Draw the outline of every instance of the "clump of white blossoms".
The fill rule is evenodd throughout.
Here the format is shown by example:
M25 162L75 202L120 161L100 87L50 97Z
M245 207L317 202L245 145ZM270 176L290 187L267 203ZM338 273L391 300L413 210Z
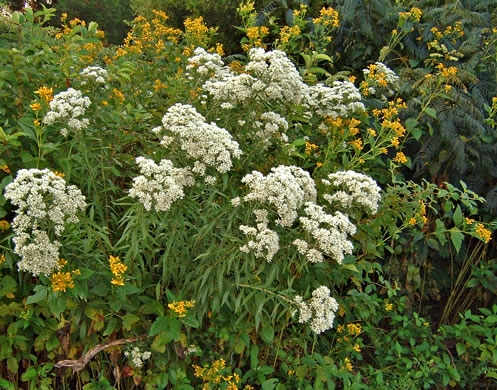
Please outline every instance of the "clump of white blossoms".
M191 186L195 183L190 168L175 168L171 160L162 159L158 165L152 160L141 157L137 157L136 162L140 168L141 175L134 178L132 187L129 191L129 195L134 198L138 198L139 202L149 211L154 207L156 211L167 211L171 206L173 202L184 197L184 187Z
M260 117L260 121L255 121L255 125L257 129L255 135L256 139L262 143L264 149L267 149L272 144L271 139L280 139L285 142L288 142L288 137L285 132L288 130L288 124L287 120L278 114L271 111L263 113Z
M228 67L216 70L214 75L203 84L203 88L219 103L228 102L231 106L224 106L230 108L238 104L243 104L249 101L253 101L270 103L297 104L306 103L308 99L308 88L295 66L283 51L276 50L267 52L261 48L252 48L248 53L249 61L245 67L245 72L237 75Z
M312 238L312 244L300 239L295 240L293 243L301 254L306 256L309 261L314 263L324 261L323 255L329 256L340 264L342 263L345 254L351 254L353 249L353 244L348 240L348 236L355 234L356 230L355 225L351 223L347 215L337 211L334 215L330 215L325 212L322 207L312 202L306 203L304 211L307 216L302 216L299 219L304 229Z
M335 298L330 296L330 291L327 286L322 286L312 291L312 298L306 302L298 295L295 298L295 302L298 307L299 316L298 323L310 323L311 330L317 334L319 334L333 328L333 323L335 318L335 314L338 310L339 306Z
M219 127L214 123L207 123L202 115L198 113L193 106L178 103L168 109L162 120L163 126L156 127L152 131L158 135L165 132L161 139L161 145L167 147L174 141L190 158L196 160L192 171L203 176L207 167L215 168L220 173L228 172L232 166L232 158L239 158L242 154L238 144L227 130Z
M142 367L145 360L148 360L151 356L151 352L147 351L141 352L139 348L137 347L133 347L130 351L126 351L125 350L124 355L130 359L133 366L133 367L138 369Z
M58 264L60 243L56 240L51 241L48 233L52 228L56 236L61 235L67 223L73 223L78 222L77 213L84 210L86 206L85 198L79 189L73 185L67 186L65 180L57 176L48 169L41 170L35 169L22 169L17 174L16 179L5 188L5 198L11 201L13 205L17 206L16 215L12 224L15 235L14 239L15 247L14 252L20 256L21 260L18 264L19 270L31 272L35 275L42 273L48 275L55 269L59 268Z
M321 180L323 183L333 189L333 194L326 194L322 197L332 205L338 204L342 209L348 210L354 207L363 208L372 213L376 213L378 208L378 204L381 199L381 189L373 179L366 175L349 170L350 171L341 171L328 175L328 179Z
M225 67L220 55L216 53L208 53L204 48L199 47L194 50L193 56L188 59L188 64L186 68L187 72L186 71L187 76L192 76L194 72L203 77L213 77L217 79L223 79L231 74L229 67Z
M314 181L307 172L300 168L295 166L281 166L272 168L270 173L266 176L256 170L242 178L242 183L246 184L251 191L243 197L244 201L255 201L264 204L274 206L279 217L276 223L282 226L290 227L298 216L298 210L307 202L315 202L317 194Z
M309 106L313 108L318 115L330 117L334 119L338 117L347 117L354 113L365 110L365 106L361 101L361 95L359 91L351 81L334 81L332 87L328 87L322 84L319 84L309 87L309 96L310 94Z
M68 127L74 130L78 131L88 127L90 121L86 118L81 118L85 113L91 103L89 97L83 97L81 92L70 87L68 90L55 95L53 100L50 103L50 110L44 117L43 122L48 125L53 125L56 121L66 123ZM67 130L63 133L67 134Z
M84 69L80 72L80 76L86 80L83 80L81 84L84 85L87 83L87 80L94 83L97 84L105 84L108 79L108 74L107 70L97 66L91 66Z
M270 262L279 249L279 237L276 232L268 228L269 221L267 217L268 211L259 209L254 211L256 218L257 226L256 228L244 225L240 225L240 230L246 235L252 238L248 243L240 248L241 251L247 253L253 252L257 258L264 257L268 263Z

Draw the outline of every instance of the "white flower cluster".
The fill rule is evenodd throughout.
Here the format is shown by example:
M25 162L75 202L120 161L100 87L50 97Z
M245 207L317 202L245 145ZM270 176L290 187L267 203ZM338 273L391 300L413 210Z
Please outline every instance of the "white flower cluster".
M144 361L149 359L151 356L151 352L147 351L141 352L139 348L138 347L134 347L129 351L125 351L124 354L126 357L130 358L131 362L135 369L136 368L141 368L143 365Z
M324 179L322 182L328 186L332 186L335 191L333 194L326 194L322 197L331 204L337 204L342 208L346 210L350 209L354 207L364 208L372 213L376 213L378 208L378 204L381 199L381 189L371 177L350 170L348 171L341 171L328 175L328 180Z
M361 95L359 91L351 81L335 81L332 87L328 87L322 84L318 84L314 86L309 87L309 96L310 94L309 106L313 108L318 115L330 117L335 119L338 117L347 117L354 113L365 110L365 106L361 101Z
M88 127L90 121L86 118L80 118L85 114L86 110L91 104L89 97L83 97L81 92L70 87L68 90L55 95L53 100L50 103L50 110L44 117L43 122L48 125L51 125L57 121L67 122L67 126L72 129L78 131ZM67 130L61 132L67 134Z
M80 72L80 76L84 77L83 78L88 80L97 84L105 84L108 79L108 74L107 70L97 66L91 66L84 69ZM88 82L84 79L81 84L84 85Z
M333 323L335 318L335 314L338 310L339 306L335 298L330 296L330 291L326 286L322 286L312 291L312 297L309 302L304 302L302 298L298 294L295 298L295 301L298 307L299 315L298 323L306 323L310 321L310 328L317 334L319 334L333 328Z
M158 135L165 129L166 133L161 140L161 145L168 147L174 140L178 143L180 148L191 158L196 160L192 171L204 177L206 167L212 167L221 173L229 171L232 166L232 157L239 158L242 154L238 144L232 137L230 133L224 129L220 128L214 123L207 123L202 115L198 113L193 106L178 103L168 109L162 120L163 126L154 128L152 131Z
M240 230L247 236L254 237L248 243L240 248L241 251L247 253L254 252L256 257L264 257L268 263L270 262L279 249L279 237L276 232L268 228L269 221L267 217L268 213L267 210L258 209L253 212L256 216L257 228L244 225L240 225Z
M162 159L158 165L151 160L143 157L137 157L136 162L140 168L141 175L134 178L132 187L129 191L129 195L134 198L136 197L144 206L146 210L150 211L153 205L156 211L167 211L171 206L173 202L184 197L183 187L194 185L194 180L189 168L175 168L170 160Z
M250 192L244 197L244 201L255 201L274 206L280 218L275 222L280 225L290 227L298 216L297 211L307 202L315 202L317 194L314 181L307 172L300 168L295 166L280 166L271 169L271 173L266 176L256 170L242 178L242 182L250 188Z
M15 233L15 251L22 259L18 264L19 270L31 272L35 275L44 274L49 275L54 269L58 269L59 249L61 244L57 241L51 241L47 229L54 228L55 236L61 236L66 223L78 222L77 211L83 211L86 206L85 198L74 185L67 186L65 181L47 169L42 170L34 169L22 169L18 173L14 181L5 188L5 198L10 200L12 204L18 207L12 226Z
M219 79L229 76L230 73L229 68L225 67L220 55L216 53L209 53L200 47L195 49L193 56L188 59L188 64L186 68L187 72L186 73L188 77L193 77L194 72L203 77L213 77Z
M331 257L341 265L345 254L351 254L353 249L353 244L348 240L348 236L355 234L356 228L344 213L337 212L333 215L327 214L321 206L310 202L306 203L304 211L307 217L300 217L299 219L305 231L311 235L313 239L313 243L312 247L304 240L298 239L293 242L299 252L307 257L308 261L315 263L324 261L323 254Z
M256 121L255 123L257 130L255 135L257 139L261 141L264 149L266 149L272 144L271 139L278 138L288 143L288 137L285 132L288 130L288 124L287 120L278 114L271 111L263 113L260 117L260 121Z
M249 52L249 61L245 67L245 72L241 74L236 74L228 67L214 69L214 75L203 84L203 88L218 102L229 102L232 106L250 101L274 102L300 104L306 102L308 98L307 87L297 69L284 52L277 50L266 52L261 48L252 48ZM215 66L220 66L216 61Z

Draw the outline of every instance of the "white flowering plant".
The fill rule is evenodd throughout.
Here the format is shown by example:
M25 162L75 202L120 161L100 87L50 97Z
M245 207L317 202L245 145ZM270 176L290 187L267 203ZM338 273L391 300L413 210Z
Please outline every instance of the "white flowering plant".
M278 41L263 47L264 26L250 26L246 56L224 56L222 45L210 43L215 31L198 18L185 21L185 31L168 26L166 13L155 10L153 20L138 16L123 46L102 49L97 27L78 20L65 23L64 31L42 37L60 43L61 49L46 54L53 72L36 79L37 86L22 84L19 89L30 100L21 108L5 103L10 116L0 132L0 210L0 329L7 336L1 341L0 371L13 380L17 369L28 367L20 376L42 389L47 378L55 388L76 388L74 371L84 386L93 381L96 367L123 388L144 384L150 388L269 387L279 381L288 388L307 388L316 377L331 385L339 376L346 387L373 372L361 362L375 360L383 343L381 333L390 335L390 321L401 321L392 314L408 309L400 294L422 294L413 262L401 281L381 270L402 267L407 255L428 257L425 252L408 252L425 241L442 251L445 245L462 254L466 235L487 243L492 237L488 226L475 221L481 199L472 191L404 181L401 168L410 162L400 149L412 130L399 119L405 103L396 98L397 76L381 62L368 67L363 84L337 69L319 73L312 67L314 59L333 62L321 53L303 53L306 66L299 67L287 51L315 38L296 37L297 28L275 30ZM339 15L325 7L314 21L315 37L335 30ZM57 359L57 369L72 368L49 378L30 370L45 364L48 373ZM306 27L306 6L295 11L296 26ZM70 42L84 41L83 51ZM408 357L406 342L398 347ZM373 341L363 334L381 335Z

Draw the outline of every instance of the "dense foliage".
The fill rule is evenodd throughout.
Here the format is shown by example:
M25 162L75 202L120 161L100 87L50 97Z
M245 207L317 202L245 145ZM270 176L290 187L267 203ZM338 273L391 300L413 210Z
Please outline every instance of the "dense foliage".
M493 246L494 206L478 193L492 196L495 112L495 41L491 0L484 7L467 2L423 3L355 0L309 6L303 1L274 1L263 4L222 2L216 10L194 0L181 4L189 13L170 8L172 3L130 2L138 12L121 46L105 46L105 25L62 13L55 29L55 9L23 10L0 18L0 387L39 389L236 389L335 388L370 389L475 388L494 385L497 378L497 268ZM236 10L241 36L239 49L231 42L228 54L216 22Z

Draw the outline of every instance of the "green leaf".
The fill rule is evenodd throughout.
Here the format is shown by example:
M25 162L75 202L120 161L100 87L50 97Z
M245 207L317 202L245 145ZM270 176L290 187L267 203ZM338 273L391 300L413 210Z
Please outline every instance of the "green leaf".
M49 351L53 350L55 348L59 345L59 340L55 334L51 334L48 339L46 345L46 350Z
M271 343L274 339L274 328L270 325L266 325L262 327L262 331L261 336L262 340L267 343Z
M432 117L432 118L437 119L437 113L435 109L428 107L425 110L426 114L427 114Z
M193 328L198 328L200 325L199 321L195 318L189 315L181 319L181 322L186 325Z
M278 382L279 380L276 378L272 378L267 380L262 384L262 390L273 390Z
M8 390L15 390L16 388L14 384L7 380L2 378L0 378L0 388Z
M128 331L131 330L132 326L133 325L139 321L140 319L139 317L131 313L128 313L124 316L123 321L123 328Z
M151 327L149 332L149 336L154 336L158 334L163 331L167 331L169 328L168 321L166 317L160 316L154 322Z
M37 285L33 290L37 292L35 294L28 297L26 301L27 304L32 304L37 303L41 301L47 297L47 289L45 286Z
M117 320L115 318L111 318L109 321L107 326L103 334L104 336L108 336L112 334L112 333L116 328L117 324Z
M31 366L22 374L21 379L23 382L29 381L37 377L38 374L36 369L35 368Z
M463 219L463 217L460 205L459 204L456 208L456 209L454 212L453 219L455 223L456 224L458 225L462 223Z
M258 354L259 350L256 344L252 344L251 346L250 353L250 365L251 369L256 369L258 364Z
M457 253L458 253L461 247L462 243L464 239L464 235L461 231L457 230L455 231L451 231L450 234L451 240Z
M460 355L466 352L466 348L464 344L460 343L458 343L456 344L456 348L458 355Z

